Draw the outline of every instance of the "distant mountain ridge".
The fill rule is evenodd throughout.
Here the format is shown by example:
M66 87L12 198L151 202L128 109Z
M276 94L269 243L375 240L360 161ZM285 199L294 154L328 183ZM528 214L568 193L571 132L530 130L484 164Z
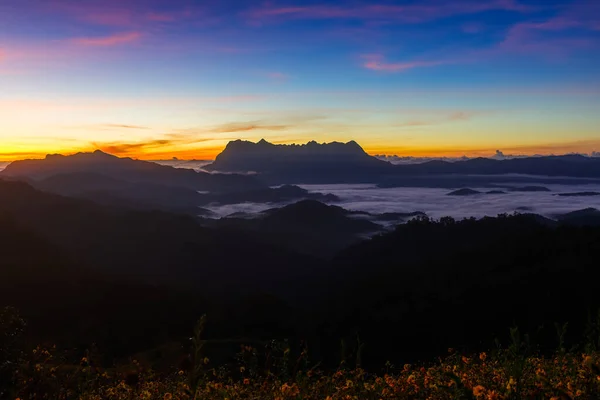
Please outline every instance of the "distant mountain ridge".
M600 158L580 155L540 156L506 159L477 158L451 162L443 161L433 161L417 164L396 165L367 154L356 141L323 143L312 141L305 144L282 145L270 143L263 139L256 143L240 140L229 142L223 152L218 155L213 163L204 167L211 171L257 173L260 178L272 184L290 183L376 183L389 187L406 185L406 179L430 179L436 176L482 176L497 177L510 174L544 176L556 178L577 178L600 179Z
M0 173L0 177L4 177L39 181L56 175L78 173L99 173L107 177L134 183L149 183L157 185L177 186L195 190L222 192L227 192L249 190L264 188L264 184L254 177L246 175L228 174L213 174L185 169L179 169L144 161L117 157L98 150L92 153L78 153L70 156L56 155L48 155L45 159L16 161L9 165Z

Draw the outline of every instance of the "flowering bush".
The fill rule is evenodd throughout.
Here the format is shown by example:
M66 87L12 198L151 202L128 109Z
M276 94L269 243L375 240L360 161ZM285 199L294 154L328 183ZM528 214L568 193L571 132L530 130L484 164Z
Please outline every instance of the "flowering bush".
M483 399L490 400L532 398L576 399L600 398L600 354L561 353L549 358L533 356L518 360L508 351L498 351L493 354L464 355L453 353L431 365L408 365L380 374L373 374L359 368L349 370L341 369L328 374L314 369L304 370L285 380L273 373L253 374L242 365L235 374L211 368L209 359L203 359L203 377L191 388L189 372L178 371L160 377L133 362L129 371L102 370L89 366L89 360L83 358L79 366L69 368L53 366L51 351L39 348L34 350L31 359L19 373L19 384L16 396L21 399L129 399L265 399L269 400L302 399L344 400L357 399Z

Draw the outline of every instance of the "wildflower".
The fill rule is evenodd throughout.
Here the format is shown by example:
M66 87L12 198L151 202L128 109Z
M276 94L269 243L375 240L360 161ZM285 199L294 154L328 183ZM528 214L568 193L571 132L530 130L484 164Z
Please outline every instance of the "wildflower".
M203 361L205 365L209 363L209 361L210 361L208 357L205 357L203 360Z
M247 378L246 377L243 381L244 385L248 385L250 384L250 380Z
M485 361L487 358L487 354L485 352L481 352L483 353L480 353L479 357L481 361Z
M470 359L468 357L464 356L463 355L462 360L465 364L469 364L470 363Z
M163 398L163 400L172 400L172 396L173 397L171 393L166 393Z
M482 385L478 385L473 388L473 395L477 397L478 397L484 394L485 390L485 389Z
M516 382L514 378L512 377L510 377L509 381L506 387L507 389L507 390L511 391L516 385Z
M246 369L245 366L241 366L240 368L240 372L243 373L244 373Z
M182 371L181 369L178 373L178 375L182 376L184 373L183 369Z

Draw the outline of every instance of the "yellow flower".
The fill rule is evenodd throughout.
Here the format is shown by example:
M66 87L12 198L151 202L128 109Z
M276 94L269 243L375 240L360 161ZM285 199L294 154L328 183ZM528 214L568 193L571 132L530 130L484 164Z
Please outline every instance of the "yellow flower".
M482 385L478 385L473 388L473 395L477 397L478 397L484 394L485 390L485 389Z
M182 371L181 369L178 373L178 375L182 376L184 373L183 369Z
M203 364L208 364L210 360L209 359L208 357L205 357L203 361L205 363Z

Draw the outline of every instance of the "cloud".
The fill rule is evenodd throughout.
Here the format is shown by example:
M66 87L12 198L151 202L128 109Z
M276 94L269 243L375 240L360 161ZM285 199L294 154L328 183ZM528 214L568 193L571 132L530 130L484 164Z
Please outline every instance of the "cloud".
M554 192L512 192L500 195L485 195L466 198L446 195L452 190L448 188L431 188L407 187L382 189L371 185L300 185L312 192L329 193L337 195L341 200L337 205L349 210L368 212L378 214L385 212L399 212L404 213L418 211L424 212L434 218L449 216L457 218L493 216L503 213L521 211L526 207L529 211L548 216L591 207L597 207L597 201L592 197L556 197L555 193L585 191L600 191L600 184L588 185L573 185L551 184L552 179L541 178L540 182L532 181L514 182L514 186L533 185L538 184L549 187ZM226 216L236 212L257 213L273 207L273 205L256 203L243 203L221 206L212 206L206 207L220 216ZM484 191L490 190L490 187L472 187ZM505 187L513 186L513 182L506 182Z
M544 21L528 22L523 22L513 25L508 31L504 40L500 45L503 50L526 53L543 53L551 56L564 55L577 50L598 47L599 39L589 33L600 28L600 3L590 2L575 2L565 7L559 14Z
M348 19L371 20L398 21L408 23L420 23L457 15L474 14L487 11L500 10L519 12L527 12L533 8L521 4L516 1L510 0L464 1L450 2L434 2L430 1L401 5L379 4L369 4L342 6L316 5L304 5L280 7L268 6L252 10L246 13L247 18L253 22L269 21L287 19Z
M447 63L443 61L421 61L399 62L386 62L384 56L380 54L368 54L361 57L365 60L363 67L370 70L388 72L396 73L397 72L404 72L415 68L436 66Z
M148 127L135 125L117 124L105 124L101 126L103 126L108 128L123 129L151 129Z
M134 152L140 152L143 150L154 149L152 148L162 147L173 144L173 140L163 139L158 139L145 142L133 143L108 143L104 144L100 143L92 143L96 148L103 151L107 153L118 155L128 154Z
M287 129L291 126L287 125L277 125L265 124L259 121L249 122L234 123L224 124L216 127L211 130L212 132L219 133L248 132L246 131L260 130L279 131Z
M71 42L78 45L87 46L115 46L138 41L143 35L139 32L127 32L123 33L119 33L108 36L98 37L87 37L75 38L71 40Z
M191 150L182 148L185 146L210 141L215 139L211 138L201 138L194 132L188 132L184 133L172 133L163 135L163 137L156 139L151 139L134 142L94 142L90 144L95 148L111 154L123 156L123 155L136 156L153 153L170 154L170 157L183 150ZM133 129L137 129L135 126Z
M147 28L157 24L174 23L204 15L208 9L204 6L196 6L185 0L179 1L175 0L168 2L167 9L164 2L149 0L130 1L116 0L87 0L83 1L77 0L54 0L46 2L42 6L46 12L64 14L72 18L86 23L103 26L139 29L143 27Z

